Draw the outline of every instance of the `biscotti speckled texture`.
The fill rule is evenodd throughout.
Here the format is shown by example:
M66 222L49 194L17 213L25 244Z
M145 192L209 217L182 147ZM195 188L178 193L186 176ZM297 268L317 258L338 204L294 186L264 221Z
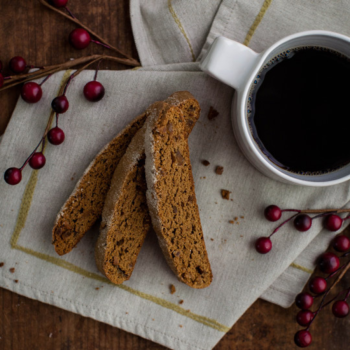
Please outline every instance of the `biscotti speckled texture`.
M78 243L85 234L101 216L106 196L109 189L112 177L117 166L120 160L125 153L128 146L133 137L136 133L143 125L147 115L144 113L136 118L129 124L109 143L105 146L88 167L82 177L77 184L73 192L67 200L58 214L52 233L53 237L53 242L56 252L60 255L70 252Z
M153 104L151 113L147 116L145 140L147 192L147 201L154 229L157 234L160 245L167 261L179 280L194 288L204 288L210 285L213 277L205 245L196 198L188 145L183 112L179 107L163 102Z
M145 159L144 142L145 125L133 138L125 154L119 163L113 176L110 189L108 193L102 215L101 232L95 247L95 258L98 269L113 283L119 284L130 278L143 242L150 228L150 220L146 200L146 184L144 164ZM189 92L176 92L166 100L169 104L180 107L185 114L185 130L187 136L190 132L201 114L199 104ZM145 115L147 115L153 110L152 105Z
M116 284L122 283L130 278L136 262L137 258L146 236L151 226L151 221L147 207L146 196L144 141L145 126L137 132L132 140L125 154L119 163L113 176L110 189L108 192L103 210L100 234L95 247L95 258L98 269L112 282Z

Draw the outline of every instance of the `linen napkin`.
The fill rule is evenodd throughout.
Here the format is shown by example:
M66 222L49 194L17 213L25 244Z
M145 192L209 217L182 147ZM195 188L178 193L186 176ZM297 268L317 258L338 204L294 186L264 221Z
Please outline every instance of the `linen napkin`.
M302 31L320 29L338 32L346 35L350 35L348 20L350 13L350 3L344 0L329 1L325 0L307 2L299 0L292 1L284 0L255 0L251 1L237 0L226 0L218 1L206 0L191 2L176 0L161 1L153 0L131 0L131 16L134 35L138 51L143 66L182 62L197 61L201 59L215 38L220 35L245 44L259 53L283 37ZM326 249L334 235L324 231L312 243L261 296L264 299L284 307L288 307L294 302L295 296L303 288L314 268L316 258ZM278 197L276 204L281 205Z
M45 153L47 158L46 166L41 171L24 170L22 183L13 187L1 180L0 225L0 257L5 264L0 270L0 285L13 291L110 324L176 349L211 349L255 300L267 289L321 231L321 222L316 222L307 234L301 235L290 226L274 240L274 250L266 256L258 254L252 246L256 238L271 229L271 224L263 219L262 210L268 203L279 201L282 206L342 206L349 202L350 196L348 184L319 189L290 186L268 179L253 168L241 153L232 134L230 116L232 89L198 71L101 71L98 78L105 87L107 93L101 102L94 104L85 100L82 93L84 84L93 78L94 71L84 71L72 83L67 92L71 107L62 117L59 124L66 133L66 141L60 146L47 145ZM214 276L211 287L201 290L195 290L179 282L166 264L154 235L149 235L138 259L132 278L121 286L111 285L97 270L94 260L94 245L99 227L94 228L72 252L62 257L57 256L51 243L51 230L57 213L87 166L101 148L130 121L154 101L164 99L177 90L189 90L199 100L203 112L190 137L189 142L197 197L203 229ZM45 83L44 95L39 104L31 105L19 100L0 147L1 171L21 163L40 138L50 112L50 101L57 92L65 72L60 72ZM210 122L206 116L211 105L219 111L219 116ZM221 198L221 188L231 191L231 201ZM224 173L220 176L214 173L215 165L224 166ZM170 294L169 287L172 283L176 289L176 294ZM202 165L203 158L211 163L207 168ZM239 218L236 224L228 223L235 217Z
M59 146L46 145L47 164L41 171L25 168L21 184L12 187L0 181L0 257L5 264L0 270L0 285L13 291L110 324L175 349L211 349L247 309L288 267L313 240L330 234L324 233L320 222L315 222L312 229L305 234L296 233L290 224L274 240L274 250L266 256L258 255L253 248L254 239L271 230L271 224L263 219L262 211L267 204L277 203L282 207L339 207L348 205L350 198L348 183L328 188L315 189L285 185L269 179L258 172L247 162L237 146L231 130L230 111L233 90L198 71L198 65L194 63L185 68L180 64L148 68L132 71L101 71L98 78L107 90L103 100L95 104L86 101L82 94L84 84L93 78L94 71L83 71L67 89L71 108L59 121L66 134L66 141ZM101 148L130 121L154 101L164 99L178 89L191 91L201 104L202 114L189 139L196 193L209 257L211 261L214 277L212 285L204 290L194 290L178 282L164 260L154 235L150 234L141 251L132 278L121 286L111 285L96 269L93 251L98 229L97 224L74 250L66 256L58 257L51 244L51 232L55 216L89 163ZM63 78L69 73L61 72L54 75L45 83L43 99L37 104L31 105L19 100L0 146L0 172L11 166L19 166L40 139L50 112L50 101L56 95ZM219 111L219 116L210 122L206 116L211 105ZM224 200L220 193L221 188L231 191L231 200ZM218 177L214 171L216 165L224 165L224 174ZM170 295L169 284L175 285L176 293ZM212 164L205 168L201 163L204 158ZM239 224L228 223L237 216Z

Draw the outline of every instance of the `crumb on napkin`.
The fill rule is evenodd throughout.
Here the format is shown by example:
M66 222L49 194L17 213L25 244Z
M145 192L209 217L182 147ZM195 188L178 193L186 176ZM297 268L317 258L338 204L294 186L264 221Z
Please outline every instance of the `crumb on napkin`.
M215 118L219 115L219 112L211 106L210 107L208 114L208 119L211 120Z
M215 173L219 175L222 175L224 170L224 167L222 166L217 166L215 170Z
M230 199L230 194L231 192L227 190L222 189L221 192L222 198L228 200Z

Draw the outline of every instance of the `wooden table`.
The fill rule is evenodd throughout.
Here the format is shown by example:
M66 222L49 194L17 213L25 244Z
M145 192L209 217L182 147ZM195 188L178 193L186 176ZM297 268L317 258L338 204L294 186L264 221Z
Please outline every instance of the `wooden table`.
M129 350L166 349L159 345L108 325L15 294L4 289L0 289L0 350L25 349L108 350L117 349ZM0 19L1 48L0 58L6 66L10 58L16 55L20 55L26 58L28 64L38 65L57 64L72 58L76 58L95 53L101 53L104 49L92 45L83 51L75 50L66 42L70 31L75 28L74 24L40 5L38 1L18 0L0 0ZM215 350L238 349L246 350L273 349L296 349L293 340L294 333L300 328L294 320L298 309L294 306L289 309L284 309L258 299L216 346ZM107 40L133 56L137 57L130 24L128 0L70 0L70 8L77 17ZM322 312L312 327L313 343L312 349L350 349L350 316L346 319L335 319L329 309ZM0 120L0 135L4 132L19 95L19 88L13 88L0 94L1 115ZM121 65L110 62L103 62L101 68L118 69L126 69ZM341 283L344 289L350 285L349 274Z

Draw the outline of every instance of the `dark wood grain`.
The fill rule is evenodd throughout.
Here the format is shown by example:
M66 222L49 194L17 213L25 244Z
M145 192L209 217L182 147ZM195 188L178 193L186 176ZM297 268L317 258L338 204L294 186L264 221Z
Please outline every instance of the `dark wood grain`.
M47 350L156 350L165 349L164 347L108 325L17 295L4 289L0 289L0 350ZM95 53L101 53L104 49L92 45L84 51L76 51L67 44L67 37L75 25L44 8L36 0L0 0L1 19L0 23L1 45L0 59L6 64L14 55L23 55L29 64L56 64L67 60L72 57L76 58ZM296 349L293 340L294 333L301 328L295 323L296 307L285 309L258 299L247 311L231 330L214 349L219 350L239 349L246 350ZM70 7L76 16L107 40L137 58L130 25L128 0L70 0ZM312 326L313 345L310 349L325 350L349 349L350 337L350 317L346 319L334 319L328 307L318 318ZM0 118L0 135L4 132L19 94L19 88L14 88L0 94L1 113ZM113 62L102 62L102 68L117 69L127 68ZM340 284L344 288L350 285L349 272Z

